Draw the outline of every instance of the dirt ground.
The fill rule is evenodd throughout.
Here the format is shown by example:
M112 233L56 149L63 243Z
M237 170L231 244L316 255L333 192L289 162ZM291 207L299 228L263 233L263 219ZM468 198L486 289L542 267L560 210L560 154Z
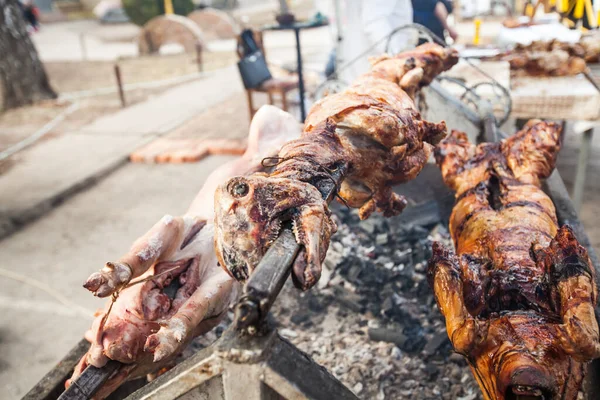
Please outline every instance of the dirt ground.
M33 134L66 111L73 102L58 100L56 101L49 101L5 112L0 114L0 151L4 150ZM60 136L62 133L75 132L80 128L92 122L97 118L114 113L122 109L121 103L117 93L103 95L77 100L78 106L35 144ZM128 106L136 104L155 96L177 85L172 85L159 88L149 89L139 89L127 91L125 96ZM19 153L8 159L0 161L0 174L6 172L19 158Z
M192 74L199 71L196 54L184 53L173 55L148 56L135 58L123 58L117 62L107 61L88 61L46 62L45 66L52 85L57 92L62 93L112 87L116 87L116 80L114 67L117 63L120 67L123 84L128 84L161 80ZM232 52L202 52L202 71L210 71L230 65L237 61L237 57L232 48Z
M52 85L59 95L59 99L21 108L0 113L0 151L5 149L28 137L62 114L76 101L78 107L69 114L47 134L40 140L47 140L66 132L73 132L100 117L119 111L122 107L116 87L116 81L113 62L96 61L98 62L46 62L45 66ZM198 72L196 56L191 54L172 55L122 59L119 63L124 84L136 84L190 76ZM144 101L182 83L173 82L156 87L130 89L125 91L126 106L130 106ZM203 61L203 71L209 71L231 65L236 58L234 53L206 52ZM100 90L114 87L114 92L67 100L63 97L76 92ZM15 160L0 161L0 174L6 171Z

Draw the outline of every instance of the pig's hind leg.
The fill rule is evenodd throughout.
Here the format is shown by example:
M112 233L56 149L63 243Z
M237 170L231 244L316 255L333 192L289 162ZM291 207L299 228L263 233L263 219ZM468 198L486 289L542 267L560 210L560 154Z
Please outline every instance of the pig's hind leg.
M126 285L132 279L141 275L151 267L156 261L167 258L185 245L188 237L192 237L206 224L204 220L190 216L174 217L167 215L160 220L153 228L135 242L128 252L116 262L107 262L103 269L91 275L84 283L84 287L99 297L105 297L114 293Z
M181 346L191 337L207 332L216 326L228 308L234 293L236 282L221 269L214 266L215 273L199 285L192 295L184 302L176 313L162 325L158 332L149 336L146 342L145 349L154 353L154 361L156 362L168 357L181 350ZM194 264L189 268L198 268Z
M429 283L433 291L440 310L446 319L446 326L449 337L456 351L464 355L468 353L485 339L487 332L467 310L463 293L463 286L458 257L446 249L439 243L434 242L433 247L433 254L430 260L427 272Z
M586 251L578 242L571 228L566 225L560 228L556 236L547 248L543 249L552 279L558 292L558 302L557 307L562 317L562 324L558 325L558 338L562 348L576 359L585 362L600 357L600 339L598 323L594 311L597 295L593 269Z

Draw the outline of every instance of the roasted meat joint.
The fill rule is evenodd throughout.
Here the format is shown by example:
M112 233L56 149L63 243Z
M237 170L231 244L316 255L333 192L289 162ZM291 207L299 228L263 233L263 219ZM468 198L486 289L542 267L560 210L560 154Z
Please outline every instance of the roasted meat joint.
M528 45L518 45L513 49L494 58L501 60L508 61L512 71L531 76L573 76L587 71L587 64L596 63L600 62L600 41L597 35L589 35L583 37L579 43L567 43L556 40L546 41L535 41Z
M210 175L186 214L180 217L165 216L149 231L135 242L127 253L115 262L111 262L88 278L83 286L99 297L113 296L104 309L100 311L86 337L91 344L89 350L80 360L67 387L90 365L101 368L110 360L121 362L121 366L94 396L95 400L105 398L127 380L155 373L164 367L172 366L176 358L192 339L209 331L217 325L237 296L239 284L232 279L218 266L213 245L213 196L217 185L234 175L250 173L260 169L262 159L275 153L286 140L300 136L300 127L293 116L273 106L265 106L256 113L251 124L246 153L240 158L223 165Z
M446 133L446 123L431 123L422 119L414 104L413 98L418 89L430 83L435 76L453 66L458 60L456 51L427 43L411 51L392 56L385 55L372 60L372 69L360 77L344 92L328 96L315 104L309 112L301 138L284 144L277 157L265 161L273 168L270 172L234 178L219 187L215 195L215 245L220 264L236 279L244 281L257 265L274 239L278 236L283 222L291 219L297 242L303 246L293 268L294 283L304 289L313 286L320 278L321 264L327 250L330 237L336 230L327 205L314 184L316 180L325 179L342 164L347 166L347 174L339 188L338 196L342 202L351 207L360 209L360 218L364 219L377 210L387 217L399 214L406 205L406 200L392 191L392 186L415 178L427 161L433 147Z
M567 226L559 227L553 202L540 188L540 180L548 177L553 170L559 147L560 128L557 124L532 121L522 131L499 143L470 144L465 134L455 131L436 148L435 155L445 182L456 194L456 203L451 214L449 229L457 253L435 243L428 270L428 277L439 307L445 318L447 331L455 350L467 359L486 399L576 399L582 383L586 363L600 356L599 328L594 313L597 294L592 267L586 251L578 242L572 230Z

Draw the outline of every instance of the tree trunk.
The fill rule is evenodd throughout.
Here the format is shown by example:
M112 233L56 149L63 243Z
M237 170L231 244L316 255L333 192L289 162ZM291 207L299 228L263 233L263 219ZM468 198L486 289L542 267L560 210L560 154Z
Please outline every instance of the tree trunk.
M46 73L31 39L29 36L23 14L17 0L0 0L0 110L23 106L40 100L56 98L56 94L50 86Z

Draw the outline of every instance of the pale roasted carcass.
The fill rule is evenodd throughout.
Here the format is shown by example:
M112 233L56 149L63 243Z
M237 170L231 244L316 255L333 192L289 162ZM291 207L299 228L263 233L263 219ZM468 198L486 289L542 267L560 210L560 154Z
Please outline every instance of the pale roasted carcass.
M554 206L551 200L540 188L540 180L548 177L553 170L559 147L560 128L558 124L532 121L524 130L501 142L472 145L463 133L454 132L437 147L435 154L445 182L456 194L456 203L451 214L449 227L456 254L435 243L428 270L428 277L440 309L446 320L447 331L455 350L467 359L486 399L576 399L583 379L585 363L600 356L600 346L598 326L594 313L597 295L593 268L586 252L568 226L559 227Z
M213 244L214 193L217 186L224 180L236 175L254 172L262 168L261 161L264 157L275 154L282 144L289 140L300 136L301 126L294 117L273 106L263 106L253 118L248 139L248 149L242 157L220 167L209 176L186 214L181 217L165 216L147 233L136 241L128 252L116 262L109 262L101 271L90 275L84 286L98 296L103 297L120 292L114 304L109 303L97 316L86 337L92 343L89 351L83 356L67 386L90 364L100 368L110 359L124 363L94 397L103 399L126 380L144 376L172 363L174 359L194 337L206 333L219 323L221 318L237 295L238 284L218 266ZM127 287L130 283L144 279L148 281Z
M296 286L306 289L315 284L320 277L321 263L328 247L330 235L336 230L327 205L314 185L316 180L326 178L343 163L348 163L348 174L341 185L338 195L345 204L360 209L360 217L364 219L377 210L388 216L398 215L406 205L406 200L392 191L392 186L412 179L421 171L433 147L446 133L445 123L434 124L423 120L416 108L412 98L418 89L430 83L435 76L453 66L457 61L456 51L427 43L413 50L393 56L386 55L372 60L371 70L360 77L344 92L328 96L316 103L309 112L302 137L284 145L276 159L269 160L274 166L272 172L231 179L219 188L215 196L215 244L220 263L238 280L245 280L259 262L269 246L278 235L283 221L292 219L297 242L303 246L293 268Z

